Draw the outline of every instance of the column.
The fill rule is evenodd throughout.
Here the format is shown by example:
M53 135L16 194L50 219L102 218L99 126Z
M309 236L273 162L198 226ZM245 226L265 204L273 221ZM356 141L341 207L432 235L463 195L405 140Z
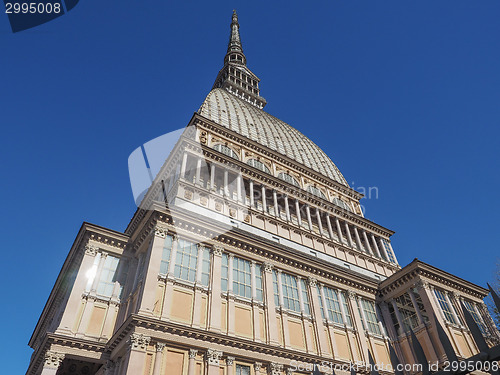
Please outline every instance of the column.
M406 330L405 329L403 322L403 320L398 308L396 301L393 299L392 298L391 303L393 308L395 312L396 317L399 325L399 332L396 333L399 335L404 334Z
M161 319L166 320L170 320L170 311L172 303L173 292L174 282L175 266L178 243L179 240L177 235L173 234L172 237L172 246L168 273L166 279L165 296L162 310Z
M283 308L284 304L283 294L282 277L282 271L278 269L277 272L277 277L279 296L279 303L281 308Z
M187 162L187 158L188 156L186 152L183 153L183 154L181 166L181 173L180 177L183 178L185 178L186 168Z
M289 223L291 221L290 214L289 204L288 197L287 195L284 196L285 204L286 219Z
M223 188L224 196L228 197L229 195L229 194L228 171L227 169L224 169L224 177L223 184L224 184Z
M341 243L343 243L343 236L339 220L336 216L335 219L335 220L338 236L340 244Z
M202 164L202 157L198 157L197 160L196 168L195 179L195 184L198 185L200 184L201 166Z
M273 189L273 198L274 206L275 216L277 217L281 216L279 214L279 209L277 197L277 193L275 189Z
M392 252L392 255L395 260L395 263L398 264L398 262L394 251L392 247L392 245L390 241L387 242L391 252Z
M260 319L259 306L257 302L257 294L256 281L257 283L256 274L256 262L252 260L250 263L251 275L251 287L252 303L253 317L254 335L254 339L259 342L262 342L260 335Z
M370 235L372 241L373 249L375 250L376 254L379 258L382 258L380 250L378 246L375 238L373 234Z
M211 166L210 179L210 190L214 191L215 189L215 175L216 171L215 164L213 161L210 166Z
M309 205L306 205L306 212L307 218L309 229L310 230L312 231L313 227L312 226L312 222L311 218L310 209Z
M146 355L146 350L148 346L151 339L150 337L140 334L136 333L132 333L128 340L129 347L129 351L128 356L124 365L124 374L143 374Z
M87 282L87 274L92 268L98 252L98 247L88 244L84 248L78 251L84 252L83 257L66 306L66 310L65 310L58 328L57 328L56 333L62 333L73 334L73 329L80 305L81 297L85 289Z
M254 187L253 180L249 180L249 187L250 203L250 207L253 208L254 208Z
M226 375L233 375L234 373L234 363L235 357L229 356L227 356L226 359L226 363L227 371Z
M193 319L193 325L197 326L201 326L201 321L202 313L205 313L201 310L202 298L202 288L203 290L202 281L202 276L203 254L205 247L198 243L197 265L196 270L196 281L194 291L194 296Z
M380 237L379 239L379 243L380 247L383 256L388 262L390 258L389 257L383 241Z
M262 198L261 196L262 202L262 209L265 214L267 211L266 194L266 190L264 185L263 184L261 188Z
M358 337L361 348L361 356L362 356L361 360L368 361L367 351L368 351L366 336L361 319L359 312L358 306L356 300L357 296L356 293L351 290L348 290L348 298L347 300L350 306L350 309L352 313L351 317L352 317L355 328L357 332Z
M354 245L352 239L351 233L349 227L349 225L346 221L345 223L345 227L347 236L348 244L350 247L354 247Z
M196 365L196 358L198 351L199 350L194 349L190 349L189 352L188 371L188 375L195 375Z
M330 217L327 213L326 217L328 232L331 240L332 239L333 241L334 237L333 231L332 227Z
M238 202L242 202L242 178L241 173L238 173L237 178L237 198Z
M212 281L210 296L210 315L209 330L221 332L221 309L222 305L221 292L221 272L222 254L223 248L217 245L212 248Z
M267 303L265 307L266 311L267 332L269 343L272 345L279 345L278 332L277 322L276 315L276 309L274 296L273 283L273 265L267 261L264 265L264 275L266 299Z
M449 296L449 294L446 290L444 293L446 300L447 301L453 316L455 321L457 325L462 326L461 322L456 312L456 310Z
M372 249L371 248L367 235L365 230L362 231L364 242L365 240L366 248L367 248L366 251L373 255L375 255Z
M339 304L341 312L343 322L346 327L347 325L347 321L345 309L342 299L341 293L342 293L339 289L335 290Z
M317 280L313 278L309 277L308 279L309 289L311 297L311 302L316 325L316 329L318 340L318 348L320 356L324 356L330 354L329 351L325 329L325 328L321 314L321 310L320 306L319 301L320 296L318 295ZM323 307L326 309L326 306Z
M318 283L319 286L320 296L322 302L324 314L324 318L328 324L329 321L330 323L330 318L329 314L328 307L324 291L323 285Z
M420 309L416 300L416 298L412 290L410 290L412 289L408 290L408 293L412 302L414 308L416 312L419 324L424 324L424 322Z
M165 343L157 342L155 347L156 349L156 353L154 363L153 371L153 375L160 375L161 373L162 362L163 352L166 345Z
M299 296L299 300L300 310L303 315L305 312L305 306L303 298L302 283L302 279L301 277L297 277L298 292Z
M228 326L228 334L234 335L235 331L235 303L233 291L233 271L234 267L233 263L234 259L234 254L229 253L228 256L228 297L227 301L228 315L227 328Z
M318 223L318 224L320 235L323 235L323 228L321 218L320 212L318 208L316 208L316 215Z
M298 226L301 227L302 223L301 220L301 216L299 202L298 200L295 200L296 215L297 217Z
M57 371L65 357L65 354L55 352L50 350L45 353L44 360L44 364L42 370L41 375L55 375Z
M220 358L222 357L222 353L223 352L212 349L208 349L206 355L207 370L207 375L220 375Z
M357 246L360 251L363 251L363 247L360 238L359 233L356 226L354 224L353 229L354 227L355 238Z

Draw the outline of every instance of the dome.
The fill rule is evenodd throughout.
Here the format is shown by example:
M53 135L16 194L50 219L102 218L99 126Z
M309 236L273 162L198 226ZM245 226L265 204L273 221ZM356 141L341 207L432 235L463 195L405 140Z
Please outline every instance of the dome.
M294 160L303 165L317 172L346 186L349 186L340 171L327 155L312 141L293 127L251 104L220 88L215 88L209 93L198 111L200 115L272 150Z

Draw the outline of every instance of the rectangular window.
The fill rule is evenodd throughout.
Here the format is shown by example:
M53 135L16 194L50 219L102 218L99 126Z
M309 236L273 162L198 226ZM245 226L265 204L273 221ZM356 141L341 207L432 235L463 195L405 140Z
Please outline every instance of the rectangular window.
M102 268L97 287L96 294L107 297L111 297L113 292L115 279L115 275L119 260L119 258L109 255L107 255Z
M304 313L308 315L310 315L310 305L308 297L307 286L307 285L304 279L300 279L302 294L302 298L304 306Z
M233 257L233 290L234 294L242 297L251 298L251 275L250 262L246 260L237 257Z
M363 299L361 299L361 306L363 310L366 320L365 325L366 323L366 328L369 332L380 335L381 333L378 316L377 317L376 307L374 302Z
M165 238L163 247L162 256L160 267L160 274L166 275L168 273L169 269L170 260L172 245L172 236L168 235Z
M282 272L282 284L283 302L285 308L297 312L301 312L300 308L299 295L298 289L297 278L291 275Z
M450 306L449 305L445 295L442 291L435 289L434 292L440 306L444 314L447 321L451 323L455 324L458 322L456 322L454 317Z
M178 240L178 245L176 258L175 271L174 275L178 278L192 282L196 281L196 273L198 252L198 248L197 244L184 240Z
M239 365L241 364L236 364L236 375L250 375L250 368L249 366Z
M222 260L221 279L221 289L224 293L228 291L228 256L225 252L222 255Z
M415 329L419 324L418 317L410 296L406 291L405 293L395 299L396 304L400 313L405 332L409 332L410 329Z
M275 306L279 306L280 305L279 300L279 287L278 282L277 273L274 269L273 272L273 287L275 303Z
M381 238L383 239L381 239L388 257L388 261L396 264L396 261L393 253L392 252L390 245L389 247L389 242L385 239Z
M342 302L345 314L346 322L345 322L348 327L353 327L351 315L347 301L347 299L345 293L346 292L340 292L341 299L341 303Z
M210 275L210 250L207 248L205 246L202 252L202 264L201 277L201 281L203 286L207 286L209 285Z
M255 269L256 277L256 288L257 300L259 301L263 301L263 288L262 273L262 269L261 265L257 264L256 265L256 271Z
M328 287L324 286L323 290L325 297L326 303L329 319L337 323L342 324L343 320L339 302L336 291Z
M466 300L463 300L465 306L467 310L471 315L478 326L480 330L483 335L487 335L489 333L488 332L480 317L477 312L473 303Z

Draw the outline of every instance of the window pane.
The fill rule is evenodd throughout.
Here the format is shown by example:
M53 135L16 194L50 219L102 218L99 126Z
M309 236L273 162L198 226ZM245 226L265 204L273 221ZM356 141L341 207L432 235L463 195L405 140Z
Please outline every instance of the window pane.
M164 243L161 262L160 267L160 274L167 274L169 269L170 259L172 244L172 236L168 235L165 238Z
M175 277L192 282L194 282L196 278L196 273L197 257L198 249L196 244L185 240L180 239L178 242L175 270Z

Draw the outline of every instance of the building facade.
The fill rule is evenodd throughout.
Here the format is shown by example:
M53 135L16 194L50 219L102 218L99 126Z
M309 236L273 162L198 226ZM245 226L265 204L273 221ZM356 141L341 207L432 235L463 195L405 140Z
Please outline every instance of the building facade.
M417 362L408 338L413 330L428 360L441 364L446 358L435 328L434 316L445 329L458 355L466 358L479 351L464 321L461 304L466 306L490 344L498 342L498 333L482 300L489 291L416 259L401 269L390 240L394 232L365 218L360 205L361 194L351 188L330 158L313 142L291 126L263 111L267 101L260 95L258 77L249 70L240 39L237 14L233 12L228 50L214 86L183 132L123 233L84 222L63 266L29 343L34 351L26 374L171 375L286 375L310 373L313 363L357 364L358 372L365 372L370 355L381 366L380 373L390 373L389 342L406 365Z

